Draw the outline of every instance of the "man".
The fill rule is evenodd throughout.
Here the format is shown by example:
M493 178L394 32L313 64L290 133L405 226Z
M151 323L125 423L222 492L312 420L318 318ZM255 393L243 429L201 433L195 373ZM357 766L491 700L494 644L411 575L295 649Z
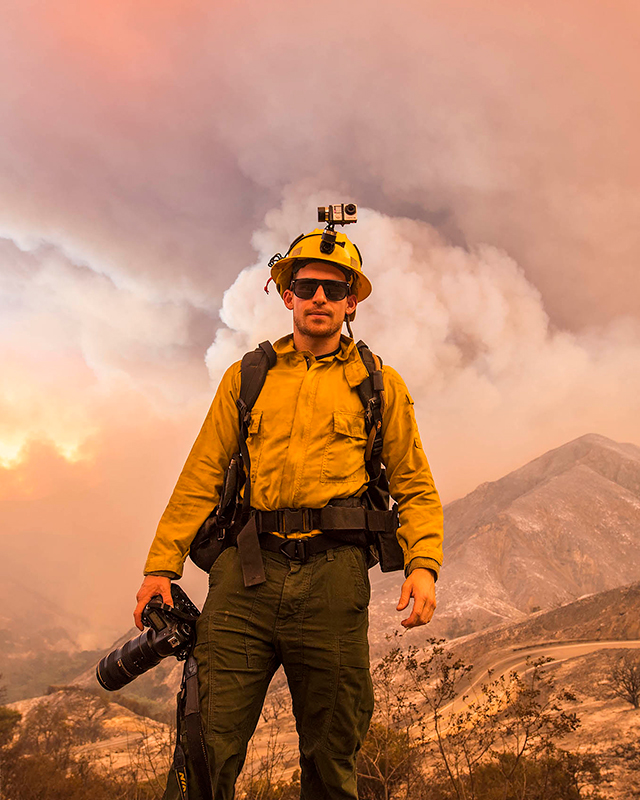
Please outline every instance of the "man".
M374 709L367 641L369 588L367 551L361 546L336 542L307 557L292 557L266 545L274 534L261 537L265 581L246 587L238 548L226 548L211 568L209 594L198 623L195 655L199 665L201 713L215 800L230 800L271 679L280 664L285 667L300 742L301 798L309 800L357 799L355 761ZM251 506L259 510L321 508L361 496L367 486L364 409L356 388L369 375L352 338L341 336L342 324L354 317L358 301L367 297L372 287L362 271L360 253L344 234L337 234L337 245L330 254L321 248L322 234L319 229L293 242L286 257L273 264L272 276L287 308L293 312L293 334L274 343L276 357L252 411L247 440ZM411 612L401 623L408 628L428 623L435 609L435 581L441 561L442 509L420 441L409 393L397 372L384 366L383 461L386 466L392 495L399 505L401 525L397 536L404 552L406 576L397 608L404 611L413 597ZM224 473L233 454L238 451L240 367L237 363L227 370L160 523L149 555L135 613L136 624L141 628L140 612L155 593L171 603L170 578L179 578L191 540L219 500ZM179 797L174 777L170 777L165 799ZM323 537L320 530L290 535Z

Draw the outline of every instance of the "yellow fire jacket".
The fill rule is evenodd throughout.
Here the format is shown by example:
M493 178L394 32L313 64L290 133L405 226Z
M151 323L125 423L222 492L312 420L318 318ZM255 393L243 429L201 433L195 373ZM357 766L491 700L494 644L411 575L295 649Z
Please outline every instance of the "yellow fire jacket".
M369 375L352 340L342 336L340 353L317 360L311 353L295 351L291 334L274 343L278 361L269 371L253 410L247 443L251 462L251 506L260 509L323 507L333 499L360 495L366 488L364 457L366 440L364 409L356 388ZM145 574L156 572L182 574L183 564L196 532L218 502L224 475L232 455L238 450L238 411L235 403L240 391L240 361L227 370L161 519L145 567ZM418 566L432 568L437 575L442 559L442 508L419 436L413 409L413 402L399 373L384 365L383 370L386 405L383 415L383 461L386 467L392 496L399 504L401 526L397 535L405 555L405 568L408 572Z

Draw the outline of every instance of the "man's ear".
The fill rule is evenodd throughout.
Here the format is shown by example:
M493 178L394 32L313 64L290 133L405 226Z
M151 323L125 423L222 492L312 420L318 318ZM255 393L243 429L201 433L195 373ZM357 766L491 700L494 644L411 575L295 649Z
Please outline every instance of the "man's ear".
M354 294L347 296L347 301L346 314L349 315L355 312L358 303L357 296Z
M285 305L289 310L293 310L293 297L294 297L293 293L289 288L283 292L282 298Z

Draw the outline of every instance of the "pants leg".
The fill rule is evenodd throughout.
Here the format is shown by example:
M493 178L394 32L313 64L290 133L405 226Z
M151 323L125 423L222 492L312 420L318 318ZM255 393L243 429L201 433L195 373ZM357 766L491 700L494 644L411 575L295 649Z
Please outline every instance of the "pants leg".
M208 754L214 800L232 800L236 780L245 760L248 743L256 727L269 683L280 663L273 644L273 634L279 599L277 570L266 565L267 582L255 587L244 587L236 548L229 548L223 552L211 570L209 593L197 625L197 639L194 654L198 662L200 691L200 713ZM176 800L180 797L175 779L172 773L163 800ZM201 800L194 774L189 769L189 800Z
M236 548L225 550L211 570L209 594L198 623L195 653L199 666L201 714L209 758L214 800L232 800L237 776L244 764L248 742L256 727L270 680L282 661L289 684L300 742L301 800L357 800L355 760L374 710L367 637L370 587L364 553L360 548L347 546L314 556L305 565L275 553L263 552L267 581L259 586L244 588ZM179 800L180 794L172 773L163 800ZM189 773L190 800L201 800L193 773Z
M353 800L357 798L356 777L356 757L368 728L373 710L373 693L370 672L367 634L370 588L364 552L360 548L346 546L317 556L304 565L292 562L283 592L283 611L288 597L292 598L290 614L279 614L276 630L276 640L289 684L300 742L301 800Z

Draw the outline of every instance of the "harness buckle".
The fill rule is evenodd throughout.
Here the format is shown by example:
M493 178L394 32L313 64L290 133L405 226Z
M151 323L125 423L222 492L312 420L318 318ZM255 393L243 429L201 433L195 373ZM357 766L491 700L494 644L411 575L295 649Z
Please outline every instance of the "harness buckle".
M300 532L307 533L313 530L313 523L311 509L306 508L298 509L290 509L286 508L277 510L278 531L286 535L295 532Z
M286 539L280 547L280 552L290 560L298 560L305 564L310 556L307 540L303 539Z

